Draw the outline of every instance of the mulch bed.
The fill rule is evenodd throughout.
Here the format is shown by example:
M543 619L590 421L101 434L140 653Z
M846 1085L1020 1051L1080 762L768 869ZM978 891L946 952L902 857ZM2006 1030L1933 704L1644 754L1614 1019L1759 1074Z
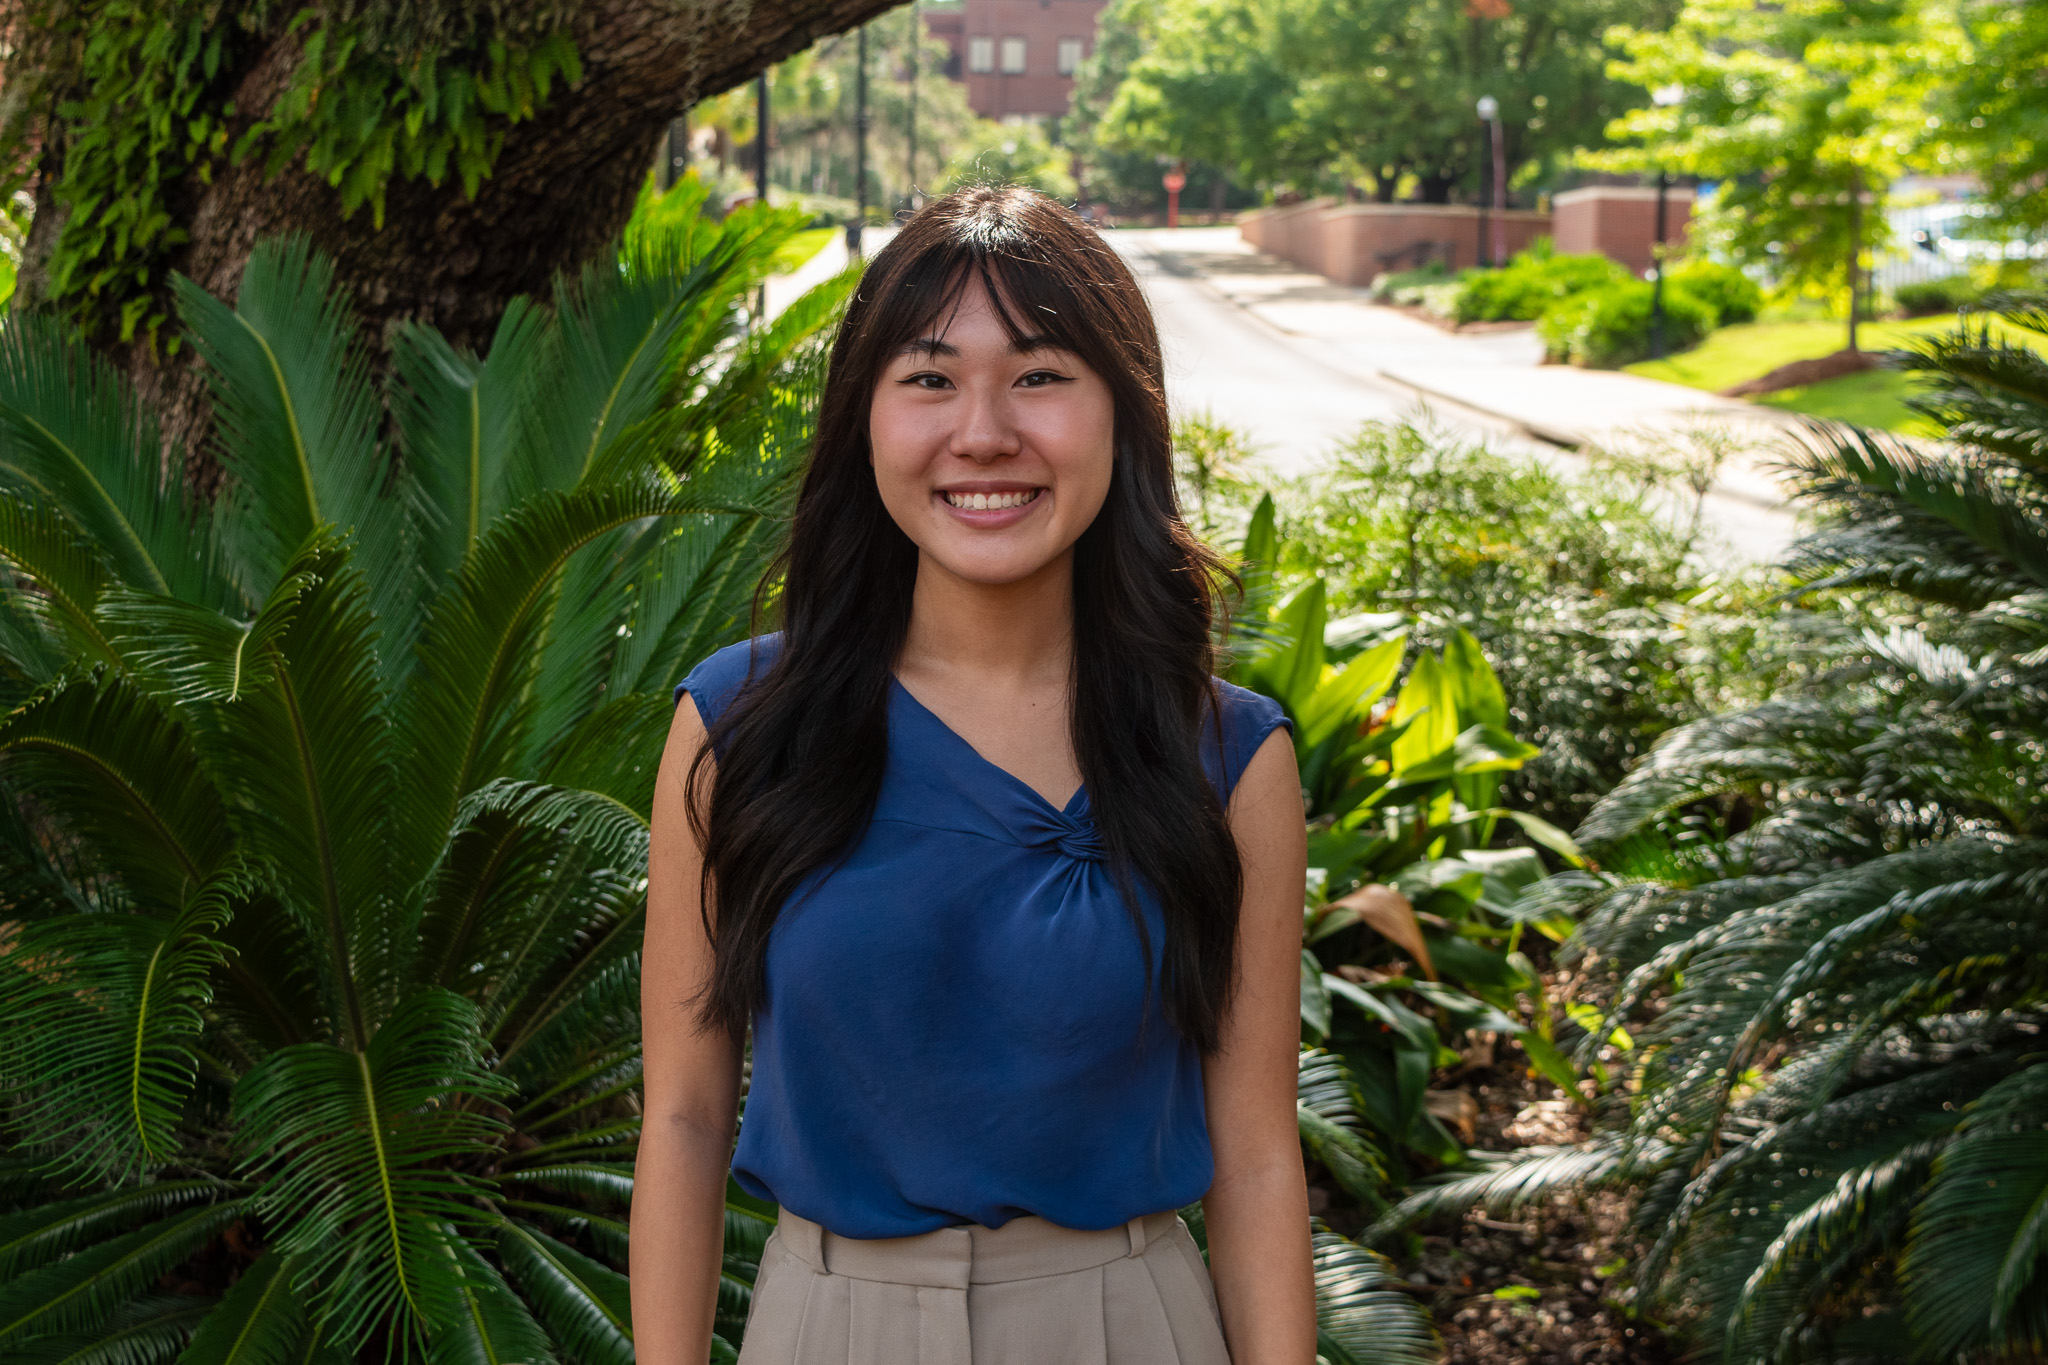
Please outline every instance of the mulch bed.
M1878 358L1870 352L1844 349L1822 357L1792 362L1774 369L1764 375L1720 391L1723 397L1750 397L1813 384L1874 368L1879 364Z
M1629 1228L1627 1203L1616 1194L1596 1193L1585 1197L1563 1195L1511 1222L1489 1219L1478 1211L1427 1221L1417 1227L1418 1249L1396 1259L1414 1294L1429 1307L1445 1344L1444 1365L1670 1365L1684 1354L1653 1322L1635 1316L1619 1300L1620 1281L1642 1249ZM1577 1142L1587 1136L1584 1113L1550 1082L1529 1072L1514 1046L1483 1041L1467 1049L1468 1065L1436 1081L1431 1107L1475 1147L1500 1151ZM1348 1236L1363 1231L1356 1214L1312 1177L1311 1208Z

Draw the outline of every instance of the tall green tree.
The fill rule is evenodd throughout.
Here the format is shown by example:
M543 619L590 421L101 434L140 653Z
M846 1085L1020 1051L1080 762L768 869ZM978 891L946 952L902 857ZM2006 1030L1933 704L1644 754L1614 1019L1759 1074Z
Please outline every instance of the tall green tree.
M1151 0L1144 51L1131 60L1097 136L1105 146L1215 161L1248 181L1339 179L1368 182L1383 201L1412 181L1419 199L1444 203L1454 192L1487 193L1480 174L1491 165L1490 133L1475 114L1478 98L1490 94L1501 103L1504 151L1513 176L1556 164L1573 151L1600 138L1603 127L1642 92L1606 76L1602 33L1625 18L1653 26L1670 8L1600 0L1565 0L1541 5L1492 0Z
M736 307L802 218L760 209L711 227L692 213L556 286L553 306L515 300L481 357L418 324L394 337L389 387L375 389L333 264L296 239L257 247L232 304L181 280L179 320L205 363L229 491L210 512L181 497L155 421L103 363L48 319L9 317L0 334L0 867L0 1359L234 1364L280 1361L630 1362L624 1218L638 1129L638 978L649 807L675 679L711 649L740 636L810 429L817 335L851 287L844 277L743 338ZM766 1222L739 1198L719 1330L736 1335Z
M1491 134L1475 113L1480 97L1499 100L1504 153L1511 177L1553 168L1578 148L1599 143L1604 125L1642 97L1641 91L1607 76L1603 35L1610 26L1627 20L1652 30L1668 20L1675 6L1666 0L1646 4L1620 0L1303 0L1287 63L1302 75L1295 111L1300 141L1349 178L1369 181L1379 199L1389 201L1407 177L1414 176L1417 198L1441 203L1460 190L1483 198L1490 194Z
M2048 227L2048 82L2041 77L2048 68L2048 9L2015 0L1963 0L1956 10L1961 39L1959 59L1948 70L1933 111L1940 124L1926 163L1930 170L1968 169L1983 181L1986 199L2003 225L2026 232Z
M1909 165L1926 132L1929 103L1957 59L1956 34L1934 7L1912 0L1690 0L1669 29L1624 28L1613 35L1625 54L1611 74L1646 89L1671 89L1677 103L1634 109L1608 129L1620 146L1585 158L1594 167L1692 175L1718 183L1718 192L1693 229L1694 236L1740 262L1766 265L1782 282L1848 294L1853 265L1889 238L1883 214L1889 186Z

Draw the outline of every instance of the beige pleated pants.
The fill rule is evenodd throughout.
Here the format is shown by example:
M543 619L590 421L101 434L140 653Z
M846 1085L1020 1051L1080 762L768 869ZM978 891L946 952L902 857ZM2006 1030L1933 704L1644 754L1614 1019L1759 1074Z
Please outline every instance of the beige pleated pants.
M1229 1365L1211 1280L1191 1235L1177 1214L1165 1211L1104 1231L1074 1231L1035 1217L1020 1217L995 1230L971 1225L894 1239L849 1239L784 1210L763 1254L739 1365Z

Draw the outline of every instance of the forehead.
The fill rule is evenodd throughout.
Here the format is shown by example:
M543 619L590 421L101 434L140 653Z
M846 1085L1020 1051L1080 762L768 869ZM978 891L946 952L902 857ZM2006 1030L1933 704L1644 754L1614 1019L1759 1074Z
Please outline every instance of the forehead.
M1050 309L1029 310L1005 290L998 304L980 278L968 278L934 314L892 351L892 358L921 358L930 356L999 351L1006 354L1022 354L1063 347L1060 339L1031 325L1030 310L1051 313Z

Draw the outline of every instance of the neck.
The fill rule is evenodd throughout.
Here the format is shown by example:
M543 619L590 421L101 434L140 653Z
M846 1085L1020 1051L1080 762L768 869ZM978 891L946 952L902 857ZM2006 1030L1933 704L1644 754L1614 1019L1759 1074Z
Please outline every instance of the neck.
M1065 679L1070 673L1073 647L1072 558L1071 550L1025 580L998 585L976 583L954 576L921 555L914 587L911 617L901 663L909 671L928 669L944 673L962 672L1023 682Z

